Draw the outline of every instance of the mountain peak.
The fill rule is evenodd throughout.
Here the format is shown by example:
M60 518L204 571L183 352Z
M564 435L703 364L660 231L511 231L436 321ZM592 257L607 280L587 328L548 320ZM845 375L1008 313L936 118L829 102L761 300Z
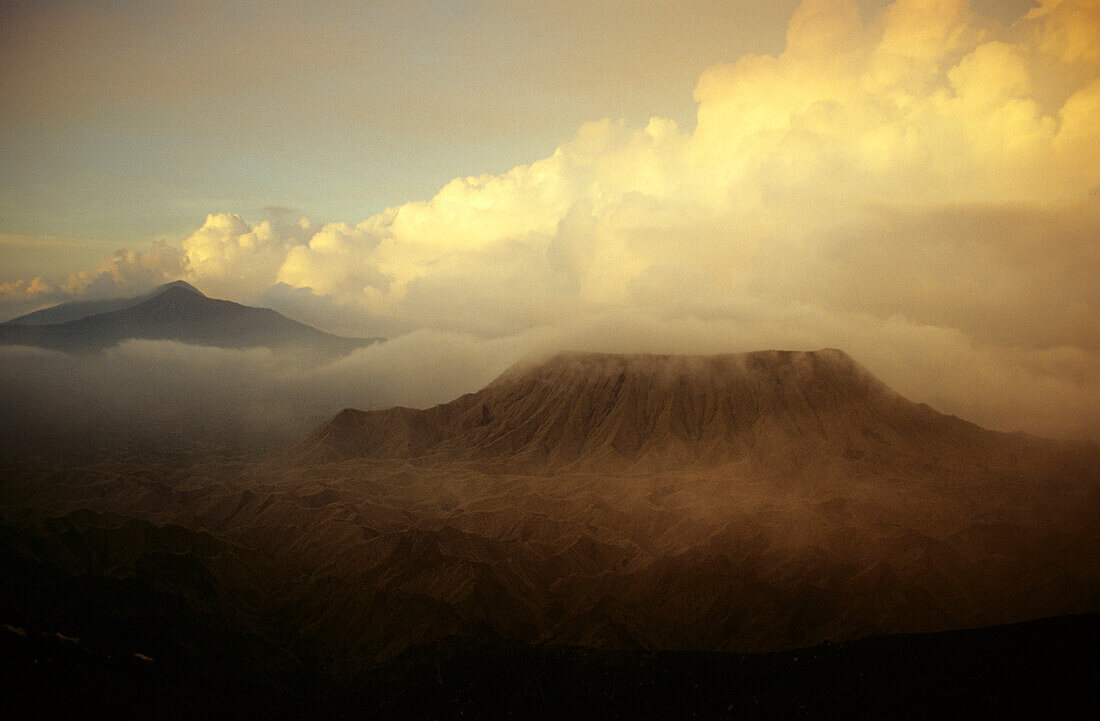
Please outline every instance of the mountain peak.
M904 399L839 349L813 351L766 351L720 355L678 355L561 353L541 362L521 362L478 392L427 410L397 409L356 413L345 410L297 448L300 458L325 459L358 456L381 458L439 455L459 459L481 459L526 469L668 469L746 462L774 468L792 463L823 467L889 453L921 456L984 432L973 425L935 413Z
M265 347L294 349L327 356L342 355L373 340L338 337L287 318L272 309L247 306L232 301L209 298L189 283L178 280L163 284L143 295L132 298L64 304L20 318L0 326L0 343L38 346L68 352L92 352L108 348L130 339L153 340L169 340L196 345L235 348Z
M175 280L156 287L148 296L156 296L168 291L177 289L195 294L204 297L208 297L192 285L185 281L181 280Z
M70 301L32 312L0 324L4 326L43 326L58 325L97 315L119 311L134 307L168 292L181 293L185 292L200 297L207 297L195 287L183 280L176 280L157 286L150 291L134 296L109 298L105 299Z
M514 384L524 379L568 385L569 379L583 379L587 382L627 377L661 388L669 384L700 383L717 392L737 379L752 379L758 383L769 377L783 382L812 385L844 378L881 391L889 389L842 350L829 348L815 351L770 350L712 355L648 354L622 354L570 351L558 353L544 360L526 359L514 365L491 384L490 388Z
M584 368L586 372L607 372L624 368L642 371L672 368L685 371L723 364L754 365L760 367L774 367L812 363L827 363L835 366L860 367L845 351L835 348L826 348L812 351L770 350L717 354L678 354L616 353L577 351L562 351L543 359L535 358L520 361L513 367L517 372L539 367L554 368L569 367Z

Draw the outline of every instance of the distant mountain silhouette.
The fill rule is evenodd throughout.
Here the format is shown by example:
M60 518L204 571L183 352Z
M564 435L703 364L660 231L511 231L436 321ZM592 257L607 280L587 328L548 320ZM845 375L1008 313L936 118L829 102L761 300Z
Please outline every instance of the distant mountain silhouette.
M153 298L171 288L179 287L198 293L201 292L185 281L173 281L159 286L146 293L133 297L98 300L69 302L32 312L0 324L0 326L32 326L60 324L99 314L122 310L132 307Z
M186 282L178 281L160 286L149 293L134 298L69 303L38 311L0 324L0 343L34 346L75 353L100 351L129 339L171 340L196 345L243 349L253 347L300 348L328 355L342 354L379 340L339 337L289 319L272 309L250 307L229 301L209 298Z
M397 408L366 412L346 408L293 451L305 463L356 457L385 458L435 457L495 459L514 468L649 470L745 463L780 471L812 467L816 474L848 464L986 465L990 469L1016 465L1036 447L1052 443L1016 434L997 433L904 399L838 349L811 352L770 351L718 356L676 356L564 353L538 365L519 364L482 390L428 410Z

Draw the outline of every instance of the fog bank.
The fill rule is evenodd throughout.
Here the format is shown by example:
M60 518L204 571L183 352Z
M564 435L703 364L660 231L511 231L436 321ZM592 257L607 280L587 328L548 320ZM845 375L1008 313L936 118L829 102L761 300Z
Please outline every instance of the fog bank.
M98 355L79 357L20 347L0 348L0 392L5 400L0 421L6 447L83 444L92 447L124 443L170 447L197 443L234 448L280 449L294 443L342 408L428 407L480 389L515 362L564 350L706 354L771 349L811 350L837 346L908 398L994 429L1063 438L1100 440L1100 383L1089 355L1071 348L1032 352L980 344L956 331L864 315L825 318L812 306L792 308L779 316L741 308L739 321L690 315L660 319L645 314L613 311L567 326L542 326L491 338L447 331L421 330L363 349L324 365L264 349L228 350L157 341L131 341Z

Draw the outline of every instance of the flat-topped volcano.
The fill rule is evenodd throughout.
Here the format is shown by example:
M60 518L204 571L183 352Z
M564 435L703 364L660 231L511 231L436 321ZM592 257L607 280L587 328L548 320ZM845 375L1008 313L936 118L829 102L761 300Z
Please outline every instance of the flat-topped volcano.
M354 457L479 459L507 462L512 468L642 470L744 462L776 469L797 466L905 461L940 466L968 465L1011 466L1039 440L992 432L903 398L838 349L809 352L771 351L709 356L564 353L540 363L521 362L480 391L423 411L401 407L368 412L346 409L324 425L291 453L300 462L326 462Z
M130 339L169 340L195 345L242 349L254 347L297 348L328 355L338 355L379 340L339 337L287 318L272 309L247 306L230 301L210 298L186 282L178 281L159 286L149 293L131 298L62 304L17 318L0 325L0 343L35 346L75 353L99 351Z

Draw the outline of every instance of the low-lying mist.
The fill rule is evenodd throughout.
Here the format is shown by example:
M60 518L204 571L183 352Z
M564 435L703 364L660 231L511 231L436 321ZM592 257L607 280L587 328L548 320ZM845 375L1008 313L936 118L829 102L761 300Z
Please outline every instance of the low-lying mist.
M947 330L892 321L838 318L831 324L811 310L793 311L780 318L770 314L740 322L691 316L664 319L632 313L607 313L571 325L536 327L517 334L488 338L452 332L421 330L359 350L330 362L265 349L227 350L160 341L129 341L97 355L75 356L22 347L0 348L2 410L0 420L5 453L132 446L150 450L200 446L240 449L277 450L295 442L342 408L427 407L480 389L515 362L564 350L630 353L728 353L775 348L801 350L838 346L907 398L995 429L1074 439L1100 440L1100 392L1088 362L1069 351L1020 352L975 345L970 339Z

